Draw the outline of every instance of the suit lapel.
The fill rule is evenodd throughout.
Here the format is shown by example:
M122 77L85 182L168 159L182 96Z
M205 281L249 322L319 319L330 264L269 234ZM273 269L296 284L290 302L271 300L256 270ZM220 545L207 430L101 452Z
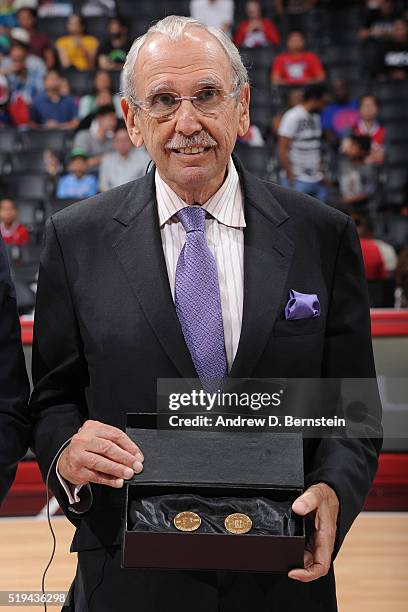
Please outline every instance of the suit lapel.
M154 172L150 172L145 178L135 183L127 198L116 213L115 218L123 227L123 232L113 246L130 285L145 315L163 348L178 370L182 377L195 378L197 375L181 331L170 289L160 234L154 184Z
M238 350L229 376L235 378L243 378L250 377L265 347L277 317L294 249L294 243L284 232L284 222L289 218L287 214L263 183L245 171L238 161L233 158L239 172L244 196L246 227L244 231L244 299L242 327Z

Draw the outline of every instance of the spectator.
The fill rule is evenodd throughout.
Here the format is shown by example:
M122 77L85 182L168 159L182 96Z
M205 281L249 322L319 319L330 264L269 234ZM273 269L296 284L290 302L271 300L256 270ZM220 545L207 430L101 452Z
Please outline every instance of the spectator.
M57 186L57 198L73 198L77 199L86 198L95 195L98 191L97 184L97 180L95 176L91 174L87 174L88 163L87 162L87 155L85 151L79 148L74 148L70 154L68 168L69 174L62 176L59 180Z
M16 205L13 199L9 198L2 198L0 201L0 232L5 244L9 245L22 246L28 243L30 239L29 232L25 225L18 222L18 213Z
M387 274L381 252L376 242L373 238L373 230L370 222L366 217L361 217L359 221L357 221L356 226L360 241L366 278L368 280L382 280L386 278Z
M319 114L327 102L327 92L325 86L321 84L307 86L303 96L303 102L295 106L283 115L278 132L278 153L283 172L281 184L292 187L297 191L314 196L325 201L327 190L323 183L323 175L321 165L321 149L322 131L320 118Z
M61 79L59 73L54 70L48 73L44 81L45 91L35 98L30 109L30 113L32 122L35 127L41 126L47 128L56 128L69 130L74 129L78 126L79 121L77 117L77 108L73 96L65 96L61 95Z
M233 0L190 0L190 16L208 26L212 26L220 29L227 33L230 33L233 21L234 13L234 4Z
M36 73L43 78L46 73L46 66L43 60L37 56L29 52L29 35L23 28L15 28L10 32L11 40L11 46L10 53L12 48L17 47L21 48L25 51L26 57L25 61L28 71L33 74ZM11 68L11 60L10 56L5 58L1 61L0 68L0 72L7 75Z
M13 45L10 54L10 59L11 63L7 70L7 79L10 91L10 101L8 109L13 124L19 126L28 125L30 121L29 110L29 106L34 98L43 91L43 76L37 71L29 70L27 66L27 51L21 45Z
M395 308L408 308L408 248L403 248L399 255L398 261L395 273L396 286L395 297Z
M394 22L391 39L384 42L379 50L373 71L377 78L382 79L386 78L399 80L408 78L408 26L405 20L399 19Z
M65 68L73 67L79 70L92 70L95 65L95 60L98 47L98 40L93 36L85 34L85 25L81 16L73 14L68 18L67 27L68 35L58 38L55 44L59 55L60 64Z
M325 77L325 73L319 59L315 53L309 51L305 51L305 43L303 35L299 32L292 32L287 39L287 51L278 55L273 62L271 76L273 85L302 85L310 83L318 83L323 81Z
M138 178L144 175L150 159L144 148L135 148L132 143L129 137L126 126L123 121L116 126L113 141L113 152L104 155L101 163L99 176L100 190L104 191Z
M0 29L9 29L14 27L17 25L17 21L16 12L14 6L13 7L14 1L12 0L3 0L0 4Z
M350 98L350 92L349 83L342 79L337 79L333 81L333 88L334 100L326 107L322 113L322 127L326 132L331 141L342 137L351 131L358 119L358 100Z
M6 77L0 74L0 128L11 124L11 119L10 114L8 110L8 105L10 96L8 83Z
M262 18L262 13L260 3L256 1L248 1L245 7L247 18L238 25L235 36L234 41L237 46L252 48L252 47L273 45L277 47L280 43L280 35L274 24L270 19Z
M342 198L342 203L345 207L354 209L359 206L369 203L376 191L378 182L378 174L376 168L371 164L367 164L366 160L370 152L371 142L369 136L362 136L352 135L349 140L349 145L344 151L345 157L340 161L339 178L339 185Z
M17 15L19 26L27 32L29 36L29 52L43 59L47 64L47 54L50 48L51 44L47 36L43 33L38 31L36 27L36 13L35 9L27 7L23 7L18 10Z
M93 83L93 89L92 93L82 96L79 103L79 109L78 114L81 119L90 115L91 114L96 112L97 108L103 105L114 105L117 115L121 117L120 98L118 94L112 95L112 81L108 72L104 70L98 70L95 75ZM100 99L103 95L105 101L101 103ZM109 100L104 96L109 95Z
M397 8L394 0L381 0L378 8L368 10L364 25L359 33L359 37L363 40L371 39L370 40L378 41L393 37L392 36L393 26L396 19L397 19L401 16L400 12Z
M119 18L115 17L110 20L109 25L109 34L107 39L101 46L99 50L98 64L101 69L106 70L121 70L125 62L127 54L130 48L130 44L128 36L128 28Z
M384 160L384 149L385 129L378 119L379 110L377 101L374 95L368 94L361 98L359 110L359 118L353 129L353 133L357 135L365 135L370 137L371 143L370 153L366 160L367 163L377 163L381 164Z
M61 66L58 52L53 43L46 51L44 57L45 66L47 71L53 69L61 70Z
M115 0L89 0L84 3L81 9L81 14L86 17L107 16L111 16L115 11L116 5Z
M392 277L395 272L398 260L396 251L392 245L382 240L376 238L375 241L380 251L383 261L387 277Z
M39 4L38 13L39 17L52 17L57 16L62 17L66 17L72 14L72 0L39 0Z
M381 254L385 269L387 278L393 277L396 269L398 258L394 247L389 243L375 237L375 242L379 249ZM362 214L356 213L352 213L352 217L357 228L362 222L364 223L365 221ZM367 226L370 227L370 222Z
M112 140L113 132L115 128L117 120L114 107L112 106L102 106L97 110L95 118L88 130L82 130L77 133L74 140L74 149L79 148L83 150L88 158L88 167L97 168L101 161L104 154L112 151Z

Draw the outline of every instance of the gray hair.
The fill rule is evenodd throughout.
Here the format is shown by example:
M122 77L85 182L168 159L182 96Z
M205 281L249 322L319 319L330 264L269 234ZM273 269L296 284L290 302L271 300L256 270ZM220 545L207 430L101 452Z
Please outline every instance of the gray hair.
M199 28L208 32L218 40L230 61L232 70L234 77L234 86L243 87L248 81L248 73L243 63L238 50L226 33L217 28L204 25L200 22L190 17L179 16L172 15L166 17L150 27L145 34L135 39L130 50L127 55L126 61L124 65L121 81L122 85L122 94L126 99L130 103L137 98L134 85L134 70L139 51L148 39L155 34L159 33L164 35L173 41L177 41L181 39L187 29L192 27Z

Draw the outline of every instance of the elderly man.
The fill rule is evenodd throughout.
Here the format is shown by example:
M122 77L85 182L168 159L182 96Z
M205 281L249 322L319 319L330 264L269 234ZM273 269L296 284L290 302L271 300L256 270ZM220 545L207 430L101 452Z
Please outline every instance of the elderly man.
M34 389L31 406L35 435L35 448L44 477L50 469L50 484L68 518L78 527L71 550L78 551L78 570L70 595L70 609L106 612L136 609L140 612L247 612L251 610L304 610L327 612L337 610L332 562L369 489L376 469L379 444L370 440L304 440L306 492L294 502L293 509L302 516L313 512L318 529L305 554L305 568L294 569L287 575L216 572L125 570L120 568L123 480L141 472L145 457L124 432L126 413L156 411L156 379L187 377L374 377L369 315L358 239L349 218L308 197L255 178L231 155L237 136L244 135L249 125L249 90L247 74L236 48L221 31L206 27L191 18L168 16L133 44L125 64L122 107L130 138L136 147L145 146L155 165L146 176L57 213L48 223L38 285L33 361ZM292 288L320 296L321 317L287 321L283 313Z

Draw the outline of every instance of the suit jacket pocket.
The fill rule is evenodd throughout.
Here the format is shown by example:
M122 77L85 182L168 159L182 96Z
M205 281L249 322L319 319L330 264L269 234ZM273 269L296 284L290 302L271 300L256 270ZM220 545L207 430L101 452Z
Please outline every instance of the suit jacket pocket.
M325 328L325 322L322 316L313 318L301 319L291 320L281 319L276 322L273 331L273 336L278 337L304 335L323 333Z

